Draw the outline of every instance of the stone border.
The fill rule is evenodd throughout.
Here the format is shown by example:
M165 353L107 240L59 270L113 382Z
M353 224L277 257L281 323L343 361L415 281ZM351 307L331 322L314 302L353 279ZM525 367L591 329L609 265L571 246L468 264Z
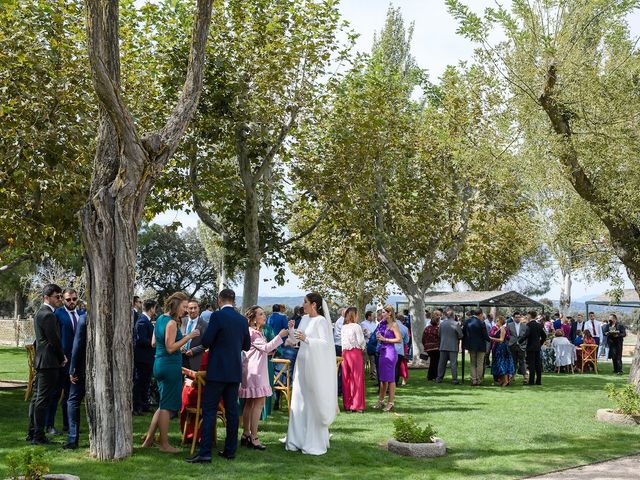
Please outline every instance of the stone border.
M398 455L422 458L432 458L446 455L446 443L441 439L436 437L432 443L408 443L400 442L392 438L387 443L387 450Z
M610 409L598 409L596 416L597 420L604 422L615 424L635 426L640 424L640 416L635 416L623 414L616 413Z

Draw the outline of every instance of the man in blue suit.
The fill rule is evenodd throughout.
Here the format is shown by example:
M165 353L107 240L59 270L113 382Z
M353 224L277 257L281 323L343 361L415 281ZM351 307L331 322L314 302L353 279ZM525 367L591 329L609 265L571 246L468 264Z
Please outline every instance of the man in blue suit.
M149 391L155 357L155 348L152 344L152 339L154 331L152 320L156 313L157 303L154 299L146 299L143 304L143 313L139 315L137 320L134 325L133 335L134 343L134 375L133 398L133 415L138 416L149 411Z
M76 290L72 288L68 288L63 291L63 306L55 310L55 314L58 320L60 328L60 338L65 356L69 359L71 358L75 334L81 317L77 311L78 295ZM61 394L63 395L61 405L63 417L63 431L67 433L69 429L68 408L68 403L70 391L70 384L69 375L70 363L68 363L62 369L60 373L59 382L49 404L47 416L46 427L47 432L53 435L58 435L59 433L55 428L55 420L56 412Z
M472 386L481 386L484 376L484 361L486 342L490 341L484 319L484 315L482 309L473 310L471 318L466 321L462 329L463 333L463 346L469 351L471 367L471 382Z
M202 437L198 454L185 460L189 463L211 463L212 433L220 397L223 398L226 411L226 437L224 450L217 454L228 460L235 458L239 420L238 413L238 390L242 377L242 351L248 351L251 345L247 319L234 309L235 295L234 290L224 289L218 294L218 304L220 308L211 315L209 325L202 339L202 345L209 350L206 385L203 397Z
M78 449L80 414L81 404L84 398L85 394L86 362L86 343L87 332L86 317L82 316L78 321L74 337L71 359L69 367L69 375L70 391L67 406L68 410L69 430L67 442L63 447L65 449Z

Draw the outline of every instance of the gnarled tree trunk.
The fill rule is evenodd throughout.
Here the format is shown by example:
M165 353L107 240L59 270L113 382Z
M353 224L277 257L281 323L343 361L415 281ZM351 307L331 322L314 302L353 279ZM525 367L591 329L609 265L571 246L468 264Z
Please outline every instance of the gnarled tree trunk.
M121 459L131 455L133 443L131 405L132 351L132 324L131 303L135 274L138 228L148 193L167 160L174 152L195 110L202 87L202 73L213 0L198 0L186 78L181 96L163 129L144 138L138 137L134 121L121 97L118 22L119 5L117 0L86 0L87 14L88 51L96 93L100 103L99 124L89 199L80 213L84 260L87 276L88 314L87 345L87 413L89 421L91 454L101 460Z

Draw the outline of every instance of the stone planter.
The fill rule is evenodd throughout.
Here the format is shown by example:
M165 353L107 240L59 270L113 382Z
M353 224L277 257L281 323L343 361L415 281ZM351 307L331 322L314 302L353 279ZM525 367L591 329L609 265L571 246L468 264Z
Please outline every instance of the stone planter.
M446 455L446 443L441 439L436 437L432 443L408 443L400 442L394 439L390 439L387 444L388 451L404 456L426 458L430 458L442 456Z
M80 480L80 477L74 475L68 474L46 474L43 478L46 480ZM21 475L18 479L22 480L25 478Z
M640 425L640 415L629 415L616 413L610 409L598 409L596 417L598 421L616 424L627 425Z

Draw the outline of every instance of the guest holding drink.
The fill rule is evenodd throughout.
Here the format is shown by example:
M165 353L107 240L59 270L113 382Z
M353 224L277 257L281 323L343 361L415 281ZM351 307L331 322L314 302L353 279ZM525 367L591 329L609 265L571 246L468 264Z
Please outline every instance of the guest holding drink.
M365 388L363 351L366 345L362 328L358 323L358 312L356 307L348 307L344 314L344 323L341 333L342 359L342 378L343 406L346 411L350 411L363 412L365 408Z
M181 348L190 340L200 335L199 329L195 329L183 337L180 330L181 318L187 314L188 296L182 292L176 292L165 301L164 311L169 313L164 314L157 319L152 340L152 344L156 349L153 373L157 381L160 395L159 407L154 414L142 447L151 447L154 443L155 432L159 429L160 433L159 449L163 452L172 453L177 453L181 451L169 445L168 438L170 417L181 409L182 399L182 359Z
M271 341L267 341L263 333L266 322L266 316L264 310L258 306L252 306L244 312L249 324L249 328L251 347L244 357L242 367L242 380L239 390L239 397L245 400L243 411L243 430L240 445L259 450L267 449L259 440L257 435L258 425L266 397L270 397L272 393L268 372L268 354L278 348L283 342L283 337L288 336L288 330L283 328Z
M396 384L395 379L396 364L398 359L398 355L394 345L402 341L400 331L395 319L395 312L393 306L388 304L384 308L382 312L382 319L376 331L376 337L379 343L379 361L378 370L380 382L379 401L372 407L375 409L383 408L384 411L391 411L394 406L394 401ZM385 396L388 390L389 394L389 401L385 407Z

